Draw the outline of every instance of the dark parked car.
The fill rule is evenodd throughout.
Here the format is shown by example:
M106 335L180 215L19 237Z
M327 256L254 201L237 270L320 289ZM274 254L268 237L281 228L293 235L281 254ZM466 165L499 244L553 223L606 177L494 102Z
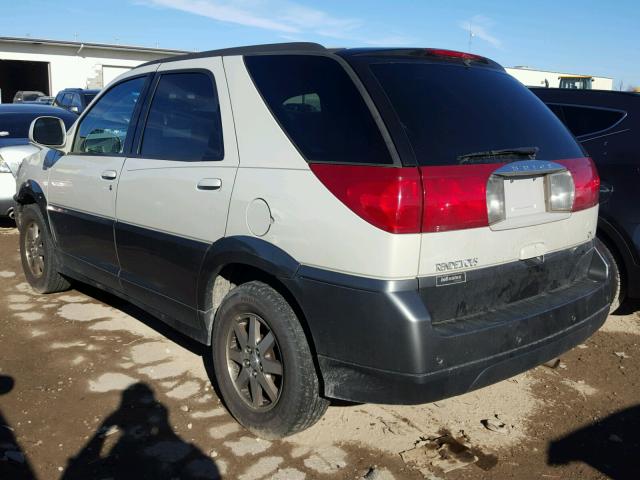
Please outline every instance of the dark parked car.
M612 312L626 297L640 299L640 144L637 139L640 134L640 94L629 92L532 88L533 92L547 104L572 132L595 162L601 177L599 218L597 235L607 248L614 265L614 278L618 279L616 290L617 302L612 303Z
M38 91L18 91L14 96L13 103L18 103L29 102L34 101L41 97L45 96L44 92Z
M61 91L56 95L53 105L78 114L82 113L100 91L97 89L68 88Z
M32 104L0 104L0 217L13 216L15 202L13 198L16 190L14 178L22 160L40 149L29 142L29 131L31 123L36 117L49 116L61 118L66 126L70 127L77 118L77 116L62 109L46 105Z

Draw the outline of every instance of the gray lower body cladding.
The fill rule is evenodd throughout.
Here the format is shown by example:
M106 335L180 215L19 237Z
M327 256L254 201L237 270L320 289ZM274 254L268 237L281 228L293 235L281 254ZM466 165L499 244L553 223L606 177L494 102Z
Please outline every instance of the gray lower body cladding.
M529 369L566 351L584 340L601 326L607 316L610 296L607 264L590 243L560 252L537 262L519 262L467 272L466 283L438 287L435 277L395 282L365 279L303 267L294 278L286 282L301 304L314 342L323 379L325 394L330 397L362 402L412 404L432 401L479 388Z

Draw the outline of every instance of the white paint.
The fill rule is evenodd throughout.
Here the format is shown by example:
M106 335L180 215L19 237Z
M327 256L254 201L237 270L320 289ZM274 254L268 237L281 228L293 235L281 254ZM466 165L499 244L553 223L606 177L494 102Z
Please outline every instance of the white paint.
M508 73L525 85L531 87L545 87L545 80L547 81L550 88L558 88L560 83L560 77L576 77L574 74L532 69L524 67L513 67L505 69ZM592 76L592 89L613 90L613 78Z
M4 60L16 60L46 62L49 64L50 80L50 92L53 97L61 89L74 87L83 88L101 88L117 74L146 62L160 58L175 55L182 52L171 50L156 49L141 47L132 47L91 44L84 44L72 42L35 42L31 39L22 39L25 43L8 40L0 40L0 57ZM103 79L105 65L107 82Z
M236 456L255 455L263 452L270 448L272 444L270 441L263 440L253 437L244 436L236 441L227 441L223 444L228 447Z
M221 439L227 437L227 436L240 430L239 424L235 422L231 422L215 426L209 429L209 434L212 438L217 439Z
M102 393L112 391L119 391L123 390L137 382L137 380L127 375L119 373L107 373L103 374L95 380L89 380L89 390L98 393Z
M256 463L248 468L243 474L238 477L238 480L255 480L263 478L271 473L278 468L278 467L283 461L283 457L263 457Z
M201 387L199 383L195 381L186 381L173 389L167 393L167 397L178 399L185 399L194 395L199 392Z

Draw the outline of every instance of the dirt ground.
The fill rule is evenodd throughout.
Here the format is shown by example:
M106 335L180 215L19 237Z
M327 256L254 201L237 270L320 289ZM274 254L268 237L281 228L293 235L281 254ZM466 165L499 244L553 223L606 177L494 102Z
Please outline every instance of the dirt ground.
M626 315L610 316L604 327L589 340L563 356L556 369L543 366L490 387L455 398L419 406L333 405L317 426L283 441L258 440L235 423L220 403L207 377L211 369L207 349L176 333L143 312L118 299L82 285L62 294L38 295L25 282L19 260L17 231L8 222L0 225L0 439L0 479L190 479L200 478L301 480L306 479L503 479L556 478L561 479L640 478L640 349L640 318L630 306Z

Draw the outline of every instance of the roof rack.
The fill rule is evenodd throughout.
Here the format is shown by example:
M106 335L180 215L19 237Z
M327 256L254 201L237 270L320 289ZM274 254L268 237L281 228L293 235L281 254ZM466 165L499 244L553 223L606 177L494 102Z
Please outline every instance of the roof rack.
M288 43L281 43L267 44L237 47L206 51L174 56L155 60L143 64L139 66L193 59L222 56L258 54L267 53L298 52L327 52L326 48L318 43L308 42L292 42Z

